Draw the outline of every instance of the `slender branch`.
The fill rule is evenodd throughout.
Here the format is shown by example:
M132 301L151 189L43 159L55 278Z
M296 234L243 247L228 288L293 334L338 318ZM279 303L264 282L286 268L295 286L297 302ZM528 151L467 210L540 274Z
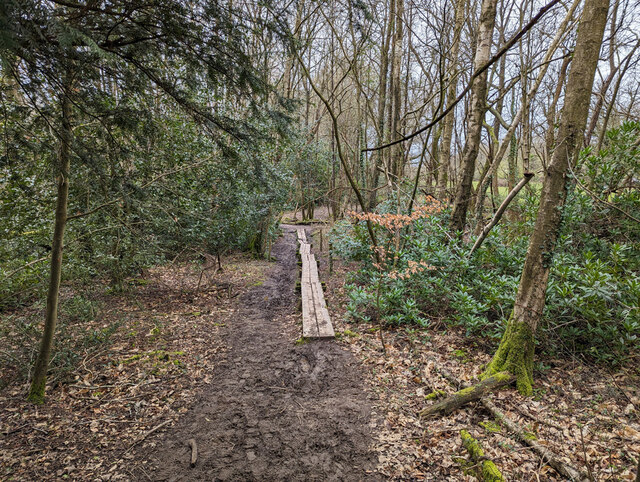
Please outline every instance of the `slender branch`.
M10 278L16 274L17 273L31 266L40 262L48 260L50 257L50 255L47 255L47 256L37 259L26 264L10 272L5 276L5 280Z
M489 224L486 225L476 240L467 257L471 257L474 252L481 246L484 240L495 225L499 222L511 201L515 198L521 189L533 178L534 174L532 173L525 173L523 178L511 191L502 203L491 220Z
M409 135L383 145L375 147L362 149L362 152L367 152L381 150L409 140L432 127L443 119L448 113L452 111L455 107L466 95L470 90L474 80L511 49L527 32L532 29L544 15L561 0L553 0L541 8L538 12L525 27L518 32L512 39L485 64L472 74L467 85L454 101L439 115L427 125Z
M120 198L116 199L100 205L86 212L73 215L67 217L67 221L71 220L76 219L90 215L100 210L105 207L109 206L121 201L122 199L123 198Z

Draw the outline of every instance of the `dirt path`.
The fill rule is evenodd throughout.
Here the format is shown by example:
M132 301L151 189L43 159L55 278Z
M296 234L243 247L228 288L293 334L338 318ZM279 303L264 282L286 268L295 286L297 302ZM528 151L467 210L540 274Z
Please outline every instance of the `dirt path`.
M204 390L199 400L164 437L150 457L152 471L144 469L143 476L156 480L369 480L378 478L372 471L375 466L375 454L370 451L369 422L370 406L360 373L360 367L353 355L332 341L317 341L297 345L292 341L300 330L298 311L298 296L293 292L297 273L295 229L283 225L284 234L273 247L273 254L278 260L263 284L252 289L240 302L241 308L235 318L221 331L229 350L215 371L211 385ZM198 442L199 458L195 468L189 468L189 451L185 441L192 438Z

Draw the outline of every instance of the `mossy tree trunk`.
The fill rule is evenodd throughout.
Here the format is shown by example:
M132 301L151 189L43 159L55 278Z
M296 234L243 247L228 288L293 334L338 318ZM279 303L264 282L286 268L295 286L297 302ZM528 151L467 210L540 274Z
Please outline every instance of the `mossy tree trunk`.
M530 241L513 310L499 347L484 375L489 376L506 370L517 377L517 386L520 392L527 395L532 393L532 375L534 348L534 337L543 312L549 275L562 218L562 209L566 198L569 166L574 165L583 143L594 77L607 18L609 0L586 0L580 22L574 55L565 93L565 101L561 117L557 144L546 172L537 218Z
M50 278L48 289L44 329L37 358L35 364L28 399L35 403L43 403L45 394L46 378L57 320L59 293L63 253L64 233L66 227L69 186L69 177L72 134L71 118L72 112L71 92L72 74L68 72L60 95L61 111L61 127L59 133L60 141L57 170L57 196L54 229L52 244Z

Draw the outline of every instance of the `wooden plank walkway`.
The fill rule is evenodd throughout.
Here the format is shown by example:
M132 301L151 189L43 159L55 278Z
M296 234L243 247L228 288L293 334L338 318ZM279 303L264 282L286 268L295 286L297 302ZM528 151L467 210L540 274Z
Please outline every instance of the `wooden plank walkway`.
M301 275L301 288L303 323L303 337L312 338L333 338L335 335L319 278L317 264L314 254L311 254L311 246L306 237L305 229L298 229L297 233L299 245L299 251L302 264Z

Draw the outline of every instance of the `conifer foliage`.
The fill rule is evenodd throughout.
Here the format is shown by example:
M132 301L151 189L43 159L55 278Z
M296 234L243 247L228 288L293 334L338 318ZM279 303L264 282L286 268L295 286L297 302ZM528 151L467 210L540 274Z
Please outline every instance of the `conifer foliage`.
M31 260L30 270L50 258L45 329L35 366L29 399L43 402L46 376L57 321L60 284L66 272L63 257L89 275L110 273L117 285L127 273L149 263L148 257L173 252L186 241L218 254L225 249L250 246L262 252L272 231L274 205L283 202L286 169L273 169L289 117L253 57L248 34L256 29L271 30L267 17L249 19L226 2L132 1L7 1L0 8L0 54L2 58L2 95L6 105L4 136L7 140L3 163L3 204L20 203L20 194L31 194L21 211L14 211L5 236L13 243L2 255ZM2 286L4 303L16 303L25 296L15 296L23 288L29 289L33 278L19 266L7 274L18 276ZM33 206L37 191L41 196L40 205ZM72 246L68 241L68 221L71 226ZM155 249L144 248L142 238ZM58 187L52 190L51 173Z

